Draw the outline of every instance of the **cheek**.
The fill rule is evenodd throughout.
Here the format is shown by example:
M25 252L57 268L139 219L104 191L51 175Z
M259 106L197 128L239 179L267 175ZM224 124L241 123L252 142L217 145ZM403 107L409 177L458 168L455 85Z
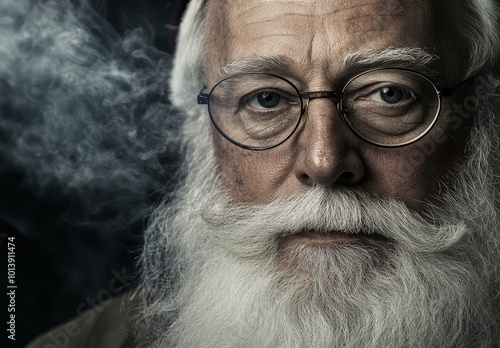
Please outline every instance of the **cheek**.
M217 169L220 175L223 185L228 191L230 195L236 202L261 204L270 202L282 195L285 187L289 187L291 182L294 182L293 177L293 155L289 152L278 149L274 149L263 151L252 151L241 148L231 143L219 135L216 130L213 134L213 139Z
M246 171L240 165L242 155L239 161L232 147L234 146L227 141L212 128L212 139L214 146L214 153L217 170L222 180L223 187L227 188L229 191L233 191L237 187L241 186L243 182L242 173Z
M451 177L450 173L456 173L458 163L462 161L465 155L471 120L458 120L452 117L446 117L446 115L441 115L440 124L436 126L429 134L409 148L403 157L402 174L410 176L418 175L422 175L429 179L431 184L439 180L445 181Z
M467 134L467 126L453 131L444 132L442 128L436 128L424 138L409 146L398 149L384 149L376 150L377 155L372 156L372 160L365 162L369 169L365 178L367 184L363 188L369 191L374 192L381 196L401 199L410 208L417 211L421 211L427 201L433 201L453 178L452 174L457 172L459 163L464 159Z
M212 137L214 145L217 170L220 175L223 186L236 201L247 201L260 186L261 178L264 174L266 170L265 166L259 166L254 152L240 148L226 140L216 130L212 130Z
M409 152L386 154L381 155L378 159L373 159L369 162L365 162L366 168L366 174L363 182L360 186L365 191L373 193L382 198L394 198L402 201L412 210L420 210L423 202L432 196L433 192L437 190L437 177L433 176L437 174L435 163L431 158L427 158L417 150Z

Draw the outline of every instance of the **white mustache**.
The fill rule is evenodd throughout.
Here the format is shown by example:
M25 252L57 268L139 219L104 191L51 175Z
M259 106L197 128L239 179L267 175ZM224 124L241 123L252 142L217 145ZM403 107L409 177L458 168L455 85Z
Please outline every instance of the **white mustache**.
M379 234L416 252L425 253L439 252L451 248L464 238L468 231L464 221L439 221L436 217L432 217L433 222L410 210L401 202L391 199L378 198L359 190L342 188L330 191L316 186L306 193L297 197L279 200L266 205L255 206L230 204L226 199L216 199L202 208L202 216L209 229L208 237L221 247L244 257L264 256L275 248L275 241L283 237L305 231L317 231L321 232L336 231L347 233Z

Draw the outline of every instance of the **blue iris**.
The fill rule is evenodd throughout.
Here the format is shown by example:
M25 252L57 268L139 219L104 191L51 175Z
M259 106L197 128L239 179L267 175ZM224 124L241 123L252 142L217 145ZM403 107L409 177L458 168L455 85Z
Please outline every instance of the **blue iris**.
M260 92L257 97L259 104L263 107L268 108L272 108L278 105L281 99L281 97L278 93L272 92Z
M386 87L381 90L380 91L380 96L382 100L386 102L391 104L396 103L402 100L403 96L403 91L400 89L393 87Z

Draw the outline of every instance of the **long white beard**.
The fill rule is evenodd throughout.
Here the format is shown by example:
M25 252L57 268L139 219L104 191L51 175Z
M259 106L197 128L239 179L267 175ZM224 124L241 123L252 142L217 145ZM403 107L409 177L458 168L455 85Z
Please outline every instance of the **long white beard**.
M411 212L400 202L378 198L350 188L323 189L315 187L302 196L257 207L232 204L219 187L212 160L201 151L191 159L191 175L175 205L157 210L154 222L146 236L146 245L142 260L144 271L142 290L149 294L140 319L143 325L141 338L145 346L189 348L260 347L488 347L500 345L498 283L500 256L494 193L488 177L488 165L480 152L487 148L487 136L478 131L474 136L475 151L449 189L422 216ZM382 234L391 240L333 247L304 246L297 243L286 243L286 235L310 229Z

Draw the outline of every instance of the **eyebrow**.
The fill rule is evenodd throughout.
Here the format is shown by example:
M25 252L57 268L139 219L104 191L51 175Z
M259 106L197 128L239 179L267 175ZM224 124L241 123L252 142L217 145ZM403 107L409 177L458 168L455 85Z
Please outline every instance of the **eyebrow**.
M222 79L242 73L275 73L288 71L292 71L294 63L292 59L288 57L280 55L274 56L261 56L247 57L236 60L223 67L220 71L220 78Z
M435 61L439 60L438 56L427 52L423 49L419 48L403 47L389 47L380 51L375 50L354 52L345 56L342 62L346 70L358 71L364 69L369 69L381 67L392 68L405 68L415 70L429 77L434 77L439 74L432 66ZM291 58L281 55L275 55L271 56L254 56L241 58L229 63L220 70L220 80L224 79L228 77L244 73L276 73L293 71L296 64Z
M381 51L371 50L373 51L361 51L348 54L343 60L344 66L348 69L357 70L381 67L392 68L405 68L415 70L429 77L435 77L439 74L433 67L433 63L439 59L439 56L426 52L423 48L401 47L389 47Z

